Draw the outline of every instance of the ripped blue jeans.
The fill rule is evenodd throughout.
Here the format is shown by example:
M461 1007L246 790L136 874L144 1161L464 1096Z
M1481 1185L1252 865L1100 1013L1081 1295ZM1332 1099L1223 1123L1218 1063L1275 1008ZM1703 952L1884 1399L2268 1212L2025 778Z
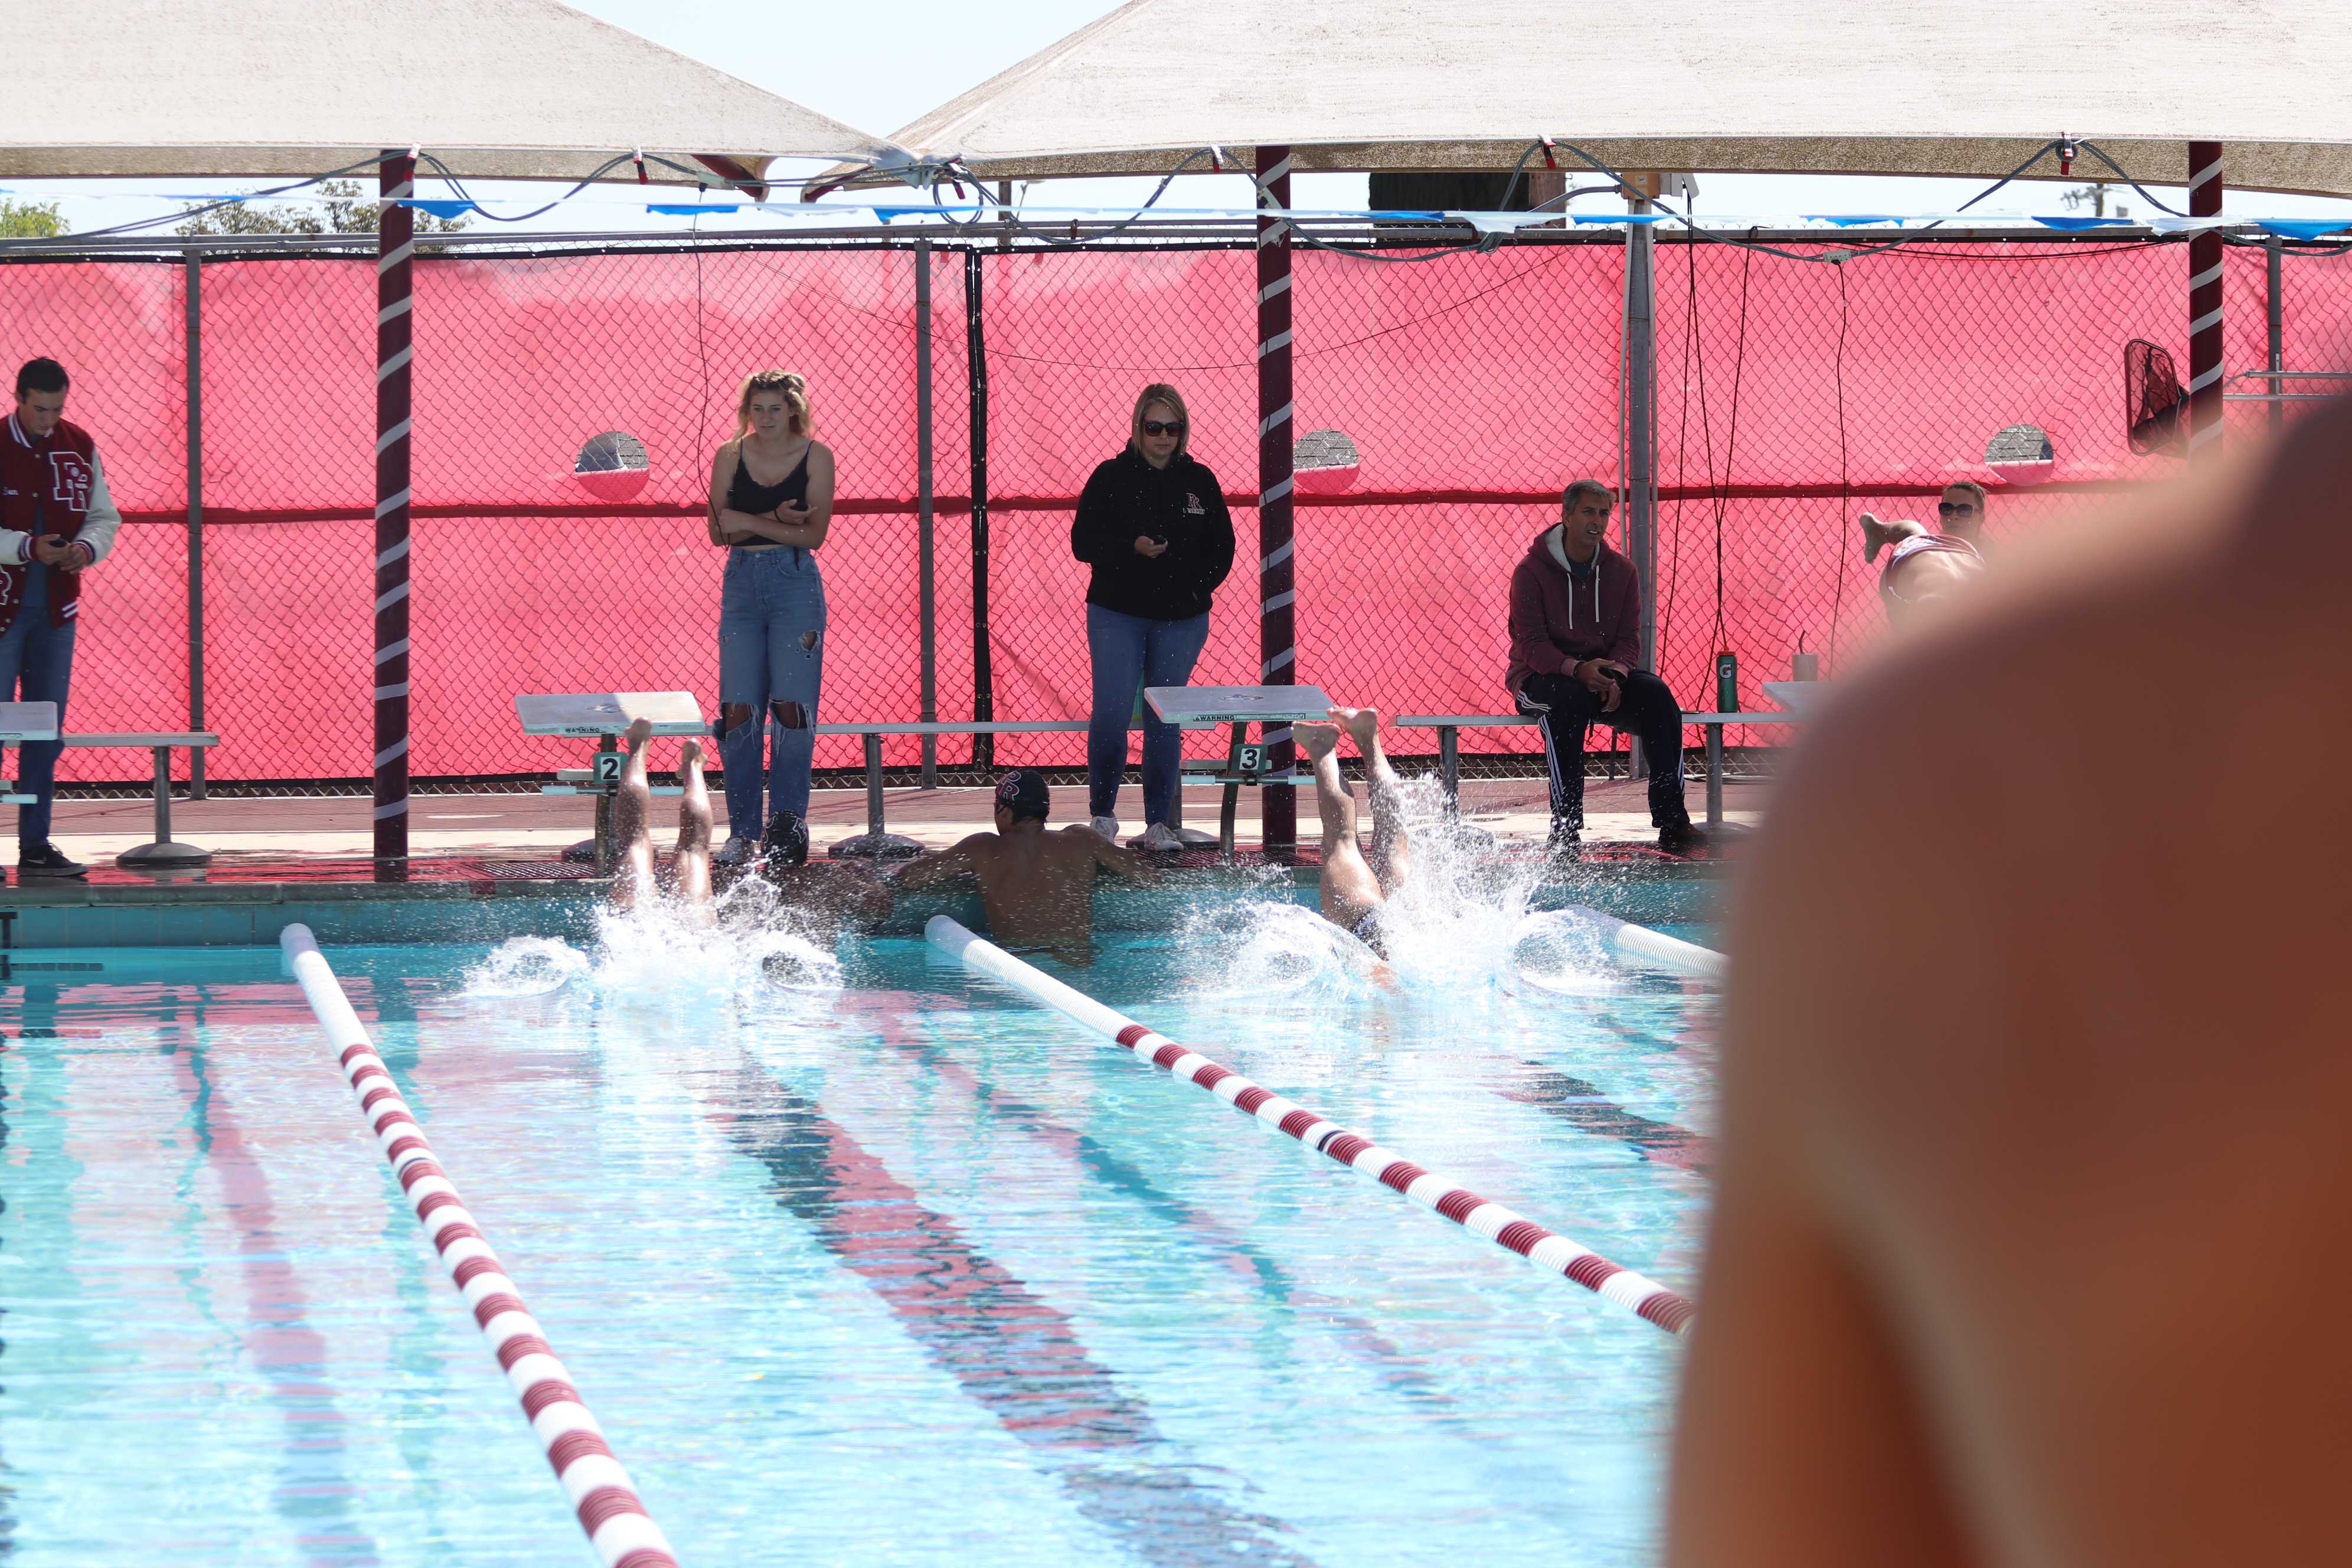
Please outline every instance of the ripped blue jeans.
M772 735L764 779L768 809L806 816L826 623L824 584L812 552L787 547L768 551L730 550L724 573L719 637L720 703L749 707L751 718L723 732L719 747L730 835L757 840L767 821L762 810L761 736ZM773 709L783 708L794 723L782 722Z

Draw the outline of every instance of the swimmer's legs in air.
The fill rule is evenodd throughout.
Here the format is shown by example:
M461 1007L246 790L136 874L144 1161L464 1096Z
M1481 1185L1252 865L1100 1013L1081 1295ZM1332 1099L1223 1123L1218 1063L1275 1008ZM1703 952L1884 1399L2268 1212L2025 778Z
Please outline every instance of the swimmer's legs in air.
M621 864L610 897L615 908L629 909L651 900L656 891L653 852L649 833L650 791L646 774L646 752L651 736L651 721L640 718L630 726L625 736L628 752L614 801L614 832L621 849Z
M1312 760L1322 833L1322 861L1319 877L1319 906L1324 917L1350 932L1383 902L1380 881L1361 853L1357 836L1357 807L1350 789L1341 775L1335 750L1339 731L1332 724L1306 722L1295 725L1295 737Z
M1376 708L1345 709L1330 709L1331 719L1353 738L1364 763L1373 822L1372 845L1369 862L1384 897L1394 896L1409 875L1411 864L1410 837L1405 822L1402 782L1387 760L1379 737L1380 716Z
M681 755L682 793L677 845L676 879L677 899L689 909L706 912L712 907L710 846L714 822L709 795L704 776L702 746L697 739L686 740Z

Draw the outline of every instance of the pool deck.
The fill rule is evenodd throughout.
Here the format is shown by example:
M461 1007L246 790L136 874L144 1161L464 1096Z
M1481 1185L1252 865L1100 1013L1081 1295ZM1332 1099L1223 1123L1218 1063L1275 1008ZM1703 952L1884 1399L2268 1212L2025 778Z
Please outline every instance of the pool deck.
M209 865L172 873L123 869L113 857L152 836L152 802L60 800L54 835L65 852L91 865L89 878L19 882L10 842L0 839L10 877L0 891L0 981L28 963L27 950L268 943L298 921L331 942L499 942L521 933L593 938L605 885L587 864L561 858L590 832L592 803L581 796L418 796L406 866L383 870L370 859L370 804L362 798L221 798L173 805L174 837L215 852ZM1588 827L1580 864L1556 866L1548 879L1559 897L1611 904L1624 919L1681 919L1720 877L1719 851L1685 859L1655 850L1639 783L1592 780L1587 795ZM1255 796L1244 795L1238 828L1240 868L1223 866L1213 848L1166 857L1168 879L1159 889L1097 889L1095 915L1098 930L1160 929L1193 899L1249 894L1276 870L1255 848L1261 832ZM1542 781L1464 781L1464 816L1494 835L1503 858L1537 857L1549 819ZM992 791L966 788L887 792L887 827L929 847L945 847L989 824ZM864 791L823 791L814 799L810 823L819 850L866 829ZM978 920L978 902L966 891L906 896L887 927L917 930L931 911ZM1319 834L1309 796L1300 826L1308 846L1286 868L1306 898ZM1728 788L1726 815L1743 826L1759 816L1764 785ZM1084 820L1083 787L1055 788L1054 821ZM1187 821L1213 828L1216 796L1205 789L1191 795ZM666 850L675 828L675 796L656 798L656 840Z
M215 851L210 874L248 873L272 862L305 879L372 880L372 869L350 869L371 854L371 805L364 797L217 797L173 805L173 837ZM410 848L419 863L444 857L505 861L551 860L590 832L591 805L583 797L528 795L434 795L414 798ZM93 866L92 878L107 883L153 884L161 879L113 867L112 857L152 837L152 805L145 799L64 800L57 802L53 837L66 854ZM887 790L886 815L889 830L939 848L990 826L992 798L986 789ZM1462 814L1508 846L1540 844L1549 818L1543 780L1471 780L1461 784ZM1640 782L1594 779L1588 783L1586 839L1594 847L1647 843L1653 837ZM866 830L866 797L863 789L817 791L807 820L817 852ZM1726 787L1727 818L1748 826L1760 816L1765 785L1736 783ZM1209 789L1187 790L1186 823L1213 833L1217 796ZM1055 787L1053 822L1085 821L1086 794L1082 785ZM1237 838L1244 849L1261 839L1257 795L1244 791L1238 817ZM676 797L657 797L654 804L656 839L666 847L675 830ZM1311 845L1319 832L1311 791L1300 793L1300 837ZM13 837L0 837L11 888L15 886ZM1694 816L1704 816L1703 784L1695 780L1689 795ZM1139 791L1130 784L1121 794L1127 812L1139 813ZM722 839L726 830L723 801L716 801ZM1123 835L1141 827L1132 815L1124 821Z

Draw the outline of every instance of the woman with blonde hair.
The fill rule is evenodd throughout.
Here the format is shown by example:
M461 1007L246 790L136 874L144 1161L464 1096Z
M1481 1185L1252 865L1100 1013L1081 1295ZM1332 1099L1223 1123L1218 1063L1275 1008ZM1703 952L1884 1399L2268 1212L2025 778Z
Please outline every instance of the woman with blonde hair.
M765 855L765 847L804 833L826 621L825 593L814 553L827 540L836 479L833 454L813 437L813 409L804 378L795 374L769 369L746 377L739 395L737 435L719 448L712 463L708 517L709 541L727 550L719 632L721 718L718 729L730 836L714 859L731 865ZM772 750L764 768L761 740L773 719ZM763 783L772 816L762 816Z
M1139 688L1186 684L1207 637L1211 596L1231 570L1235 546L1231 519L1215 476L1189 455L1189 418L1183 400L1172 386L1157 383L1144 387L1131 413L1129 439L1119 455L1097 466L1082 492L1070 534L1073 554L1093 569L1086 606L1093 676L1087 754L1090 825L1108 839L1117 835L1116 800L1125 770L1129 726ZM1145 832L1132 842L1137 847L1171 851L1184 845L1175 826L1181 734L1145 708L1142 757Z

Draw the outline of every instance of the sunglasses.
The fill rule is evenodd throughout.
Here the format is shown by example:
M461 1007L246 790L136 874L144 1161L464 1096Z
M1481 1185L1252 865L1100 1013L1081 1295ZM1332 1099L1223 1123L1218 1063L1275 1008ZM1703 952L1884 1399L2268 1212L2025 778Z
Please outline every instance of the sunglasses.
M1143 432L1150 436L1181 435L1185 427L1181 421L1166 422L1150 420L1144 420L1141 426Z
M1959 503L1939 502L1937 508L1938 516L1949 517L1972 513L1979 510L1974 503Z

